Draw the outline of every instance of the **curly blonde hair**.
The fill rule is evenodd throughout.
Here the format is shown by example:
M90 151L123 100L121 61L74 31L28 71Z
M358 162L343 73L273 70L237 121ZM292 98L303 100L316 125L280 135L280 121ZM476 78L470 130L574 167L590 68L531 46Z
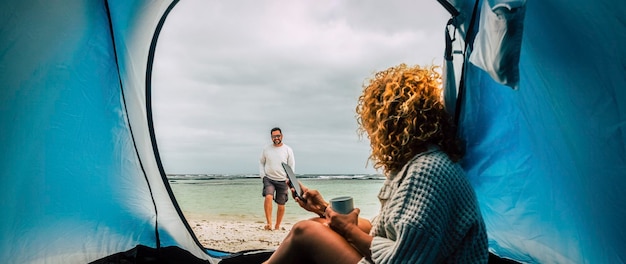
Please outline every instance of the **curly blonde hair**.
M359 98L356 110L360 136L367 133L372 151L369 158L374 164L375 169L382 168L385 174L397 172L415 155L426 150L429 144L438 145L454 162L462 157L462 151L458 140L455 135L455 129L448 114L444 108L441 84L441 77L436 66L421 67L417 66L410 67L405 64L401 64L375 74L364 87L362 94Z

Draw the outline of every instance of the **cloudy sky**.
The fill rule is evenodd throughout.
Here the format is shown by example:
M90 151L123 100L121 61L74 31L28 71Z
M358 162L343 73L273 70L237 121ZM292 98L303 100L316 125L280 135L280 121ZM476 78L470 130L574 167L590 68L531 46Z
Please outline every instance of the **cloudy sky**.
M168 17L159 38L155 60L152 89L154 122L159 149L166 173L258 174L258 161L262 148L270 142L270 129L275 126L283 128L284 142L294 149L297 173L333 174L338 173L378 173L367 161L369 154L369 140L358 136L354 109L364 81L374 73L400 63L415 64L441 64L444 47L443 32L449 15L435 0L425 1L393 0L379 1L333 0L299 1L278 0L268 1L249 1L185 0L177 4Z

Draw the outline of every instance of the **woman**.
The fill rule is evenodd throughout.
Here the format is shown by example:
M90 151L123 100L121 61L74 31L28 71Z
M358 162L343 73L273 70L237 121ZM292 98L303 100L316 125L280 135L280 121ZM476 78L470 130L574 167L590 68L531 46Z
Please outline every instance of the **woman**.
M366 133L370 141L372 151L370 157L375 169L382 169L387 177L378 196L381 202L381 212L372 222L358 217L360 212L358 208L345 215L335 213L317 190L309 190L303 185L305 201L295 199L304 209L319 214L320 218L298 222L266 263L486 263L488 258L486 231L473 190L460 166L456 163L463 155L453 127L443 105L440 74L432 67L409 66L402 64L377 73L364 88L356 109L360 133Z

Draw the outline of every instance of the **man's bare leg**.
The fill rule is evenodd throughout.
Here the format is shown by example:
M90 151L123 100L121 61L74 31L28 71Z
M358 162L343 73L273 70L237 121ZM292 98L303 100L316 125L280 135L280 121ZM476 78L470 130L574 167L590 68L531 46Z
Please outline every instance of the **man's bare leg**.
M263 228L266 230L272 230L272 211L273 195L269 195L269 194L265 196L264 205L264 209L266 220L266 226Z
M275 230L279 230L280 229L280 225L282 221L285 211L285 205L279 205L281 204L277 205L277 218L275 228Z

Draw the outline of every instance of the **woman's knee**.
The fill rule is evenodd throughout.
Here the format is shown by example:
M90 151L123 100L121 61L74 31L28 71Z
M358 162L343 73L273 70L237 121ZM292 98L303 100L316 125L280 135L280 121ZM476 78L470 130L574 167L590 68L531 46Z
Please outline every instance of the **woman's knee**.
M308 242L316 240L315 238L321 234L321 232L326 232L331 230L328 227L319 222L315 221L308 220L304 220L296 223L292 228L291 232L292 234L292 239L296 242L302 243L303 242L308 241Z
M293 252L297 252L296 256L301 259L296 263L305 263L304 261L311 261L315 258L318 263L329 263L327 256L349 258L354 258L356 263L361 257L357 251L343 238L329 227L322 222L309 220L305 220L296 223L293 227L285 242L285 246L289 248Z
M317 229L320 227L323 227L322 224L314 221L308 220L304 220L296 223L292 228L292 232L299 233L306 233L312 230Z

